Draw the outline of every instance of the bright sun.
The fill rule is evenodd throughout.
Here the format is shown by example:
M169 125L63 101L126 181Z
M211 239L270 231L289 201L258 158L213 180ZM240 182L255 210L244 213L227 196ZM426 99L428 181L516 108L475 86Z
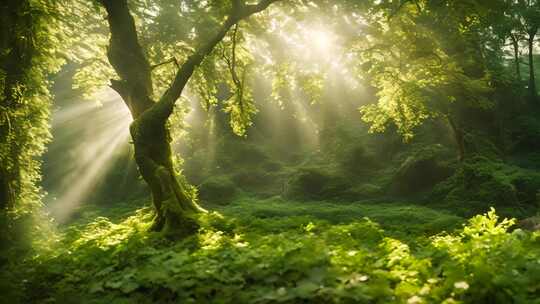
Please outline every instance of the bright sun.
M325 54L329 53L332 47L333 42L333 38L330 32L314 29L316 30L312 30L308 31L308 38L314 47L317 52Z

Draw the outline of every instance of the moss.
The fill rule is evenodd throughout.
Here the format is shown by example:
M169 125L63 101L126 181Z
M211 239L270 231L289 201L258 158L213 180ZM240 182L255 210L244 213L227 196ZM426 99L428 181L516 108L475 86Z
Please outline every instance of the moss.
M195 234L200 227L199 220L199 216L197 213L183 209L177 200L171 199L162 202L162 207L164 219L164 225L161 231L168 239L182 239Z
M199 197L202 201L206 202L222 204L226 204L230 202L234 197L236 193L236 187L229 177L225 176L218 176L216 177L210 177L205 180L199 187Z

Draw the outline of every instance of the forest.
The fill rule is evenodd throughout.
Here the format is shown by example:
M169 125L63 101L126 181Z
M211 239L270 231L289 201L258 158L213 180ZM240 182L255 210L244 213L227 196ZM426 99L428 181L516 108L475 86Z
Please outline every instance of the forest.
M0 5L0 304L37 303L57 304L244 303L449 303L540 303L540 0L1 0Z

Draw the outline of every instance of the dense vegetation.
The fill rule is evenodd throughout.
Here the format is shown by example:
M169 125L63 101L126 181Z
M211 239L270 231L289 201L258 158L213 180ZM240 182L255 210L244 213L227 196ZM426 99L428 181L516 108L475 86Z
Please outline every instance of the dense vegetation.
M533 303L540 303L540 137L539 56L540 0L381 0L359 1L337 0L182 1L174 0L6 0L0 7L0 303Z

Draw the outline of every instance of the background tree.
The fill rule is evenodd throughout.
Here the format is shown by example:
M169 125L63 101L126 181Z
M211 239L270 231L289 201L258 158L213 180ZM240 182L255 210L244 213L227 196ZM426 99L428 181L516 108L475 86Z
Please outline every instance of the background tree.
M47 74L57 71L63 61L57 54L57 41L54 35L58 25L54 1L34 1L4 1L1 5L0 20L2 27L0 34L0 170L0 205L2 209L16 207L17 202L37 204L40 200L37 183L40 179L40 169L39 158L50 138L48 127L50 99L48 88Z
M519 0L515 5L515 12L518 17L519 22L518 25L518 29L526 43L528 52L528 56L529 78L528 87L531 100L535 104L538 100L538 95L535 76L534 59L534 50L536 43L537 34L540 27L540 1L534 0Z
M361 108L364 120L371 124L373 131L382 131L390 122L396 125L398 130L406 140L413 137L415 128L427 119L434 118L445 119L454 135L459 158L463 160L466 154L465 141L466 131L462 113L464 108L486 108L492 105L488 98L490 90L490 77L485 68L484 46L476 27L479 22L479 11L471 10L468 2L406 1L399 4L383 1L376 5L369 6L367 15L369 26L365 31L368 45L363 42L358 46L357 51L361 59L362 68L368 79L377 90L378 102Z

